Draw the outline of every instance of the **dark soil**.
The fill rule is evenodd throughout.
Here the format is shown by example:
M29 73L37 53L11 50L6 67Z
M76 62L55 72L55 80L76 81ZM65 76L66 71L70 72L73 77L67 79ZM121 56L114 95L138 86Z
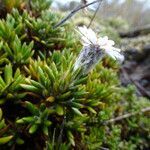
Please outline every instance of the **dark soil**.
M134 84L137 90L137 94L140 96L144 96L150 99L150 44L144 46L143 50L140 52L134 48L126 50L125 53L125 59L126 59L123 65L122 64L121 73L121 80L123 85L126 86L129 84Z

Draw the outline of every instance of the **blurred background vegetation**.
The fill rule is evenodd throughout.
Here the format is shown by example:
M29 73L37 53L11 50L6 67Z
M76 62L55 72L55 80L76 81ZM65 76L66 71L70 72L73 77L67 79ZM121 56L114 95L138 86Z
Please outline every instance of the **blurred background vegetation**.
M125 20L132 28L141 26L149 24L150 22L149 15L150 17L150 1L148 0L103 0L103 1L99 10L97 14L98 19L105 18L121 18ZM55 2L53 5L53 7L61 10L62 11L72 10L74 8L80 3L80 0L70 0L64 1L66 0L58 1L60 0L55 0ZM93 7L89 7L93 10L96 6L95 4ZM92 0L87 0L87 2L92 2Z

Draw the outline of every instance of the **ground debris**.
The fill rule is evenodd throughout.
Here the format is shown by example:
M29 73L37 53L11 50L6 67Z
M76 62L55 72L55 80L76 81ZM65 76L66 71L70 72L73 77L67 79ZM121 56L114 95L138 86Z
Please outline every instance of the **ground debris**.
M144 97L150 98L150 43L145 43L147 44L143 45L140 51L136 48L135 47L129 48L126 47L126 50L124 51L125 59L126 59L123 65L122 64L121 73L121 78L122 84L126 86L131 83L135 85L137 89L137 94L141 96L146 96ZM135 38L132 40L136 41ZM140 41L138 41L139 43L140 45ZM140 38L136 39L139 40L139 39Z

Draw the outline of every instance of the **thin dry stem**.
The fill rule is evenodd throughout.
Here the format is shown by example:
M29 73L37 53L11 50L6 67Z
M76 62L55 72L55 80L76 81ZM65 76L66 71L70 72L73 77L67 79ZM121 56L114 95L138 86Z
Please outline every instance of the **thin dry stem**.
M118 121L129 118L130 117L140 114L147 112L149 112L150 111L150 107L145 107L147 108L144 108L137 112L128 113L124 115L120 116L117 117L109 120L103 123L106 124L113 123L117 121Z
M56 28L62 25L63 24L74 15L79 11L89 6L102 1L103 0L98 0L94 1L90 3L88 3L84 5L79 6L72 10L67 16L54 26L54 28Z

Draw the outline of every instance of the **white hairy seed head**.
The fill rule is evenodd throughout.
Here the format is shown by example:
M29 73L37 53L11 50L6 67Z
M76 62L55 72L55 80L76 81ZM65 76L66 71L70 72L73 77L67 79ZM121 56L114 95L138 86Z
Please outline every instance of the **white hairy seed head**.
M79 31L76 31L80 33L82 41L83 47L77 59L76 60L74 67L74 70L79 69L77 68L82 67L84 71L84 73L88 73L101 59L105 54L106 54L112 57L113 59L118 60L121 62L124 60L124 56L120 54L120 49L113 47L114 43L115 45L114 41L110 40L109 40L107 36L103 37L104 38L100 37L98 38L96 34L92 29L88 29L88 28L84 26L85 27L79 27Z
M74 67L74 70L76 70L80 67L82 67L83 70L85 74L89 72L95 65L96 64L99 62L104 55L103 51L102 51L98 45L87 45L89 46L84 46L81 51L77 59L76 60Z

